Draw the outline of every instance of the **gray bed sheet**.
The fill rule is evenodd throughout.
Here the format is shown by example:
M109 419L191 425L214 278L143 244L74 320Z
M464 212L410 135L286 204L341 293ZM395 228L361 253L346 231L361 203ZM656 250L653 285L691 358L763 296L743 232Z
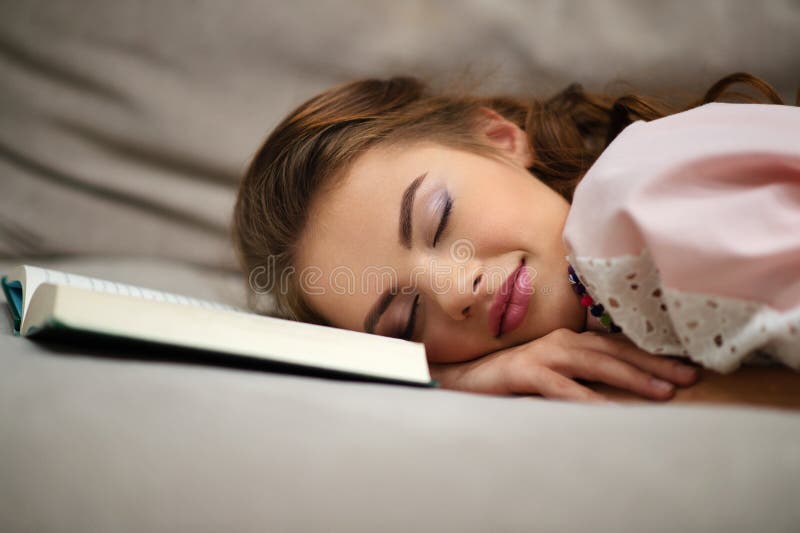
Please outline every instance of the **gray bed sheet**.
M646 404L614 406L584 405L532 397L493 397L443 390L341 381L153 359L145 351L122 359L107 351L33 341L11 335L9 312L3 303L0 313L0 532L71 532L366 531L704 531L795 531L800 521L800 415L795 411L727 406ZM215 296L215 276L189 265L96 259L48 264L137 283L146 277L154 287L175 288L170 279L192 280L196 297Z

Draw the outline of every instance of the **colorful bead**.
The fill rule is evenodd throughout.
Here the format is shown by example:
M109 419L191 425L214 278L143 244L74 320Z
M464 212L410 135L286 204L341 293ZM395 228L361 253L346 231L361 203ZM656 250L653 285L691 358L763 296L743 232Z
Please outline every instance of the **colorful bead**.
M622 332L622 328L616 325L608 312L606 312L602 304L595 304L594 300L589 294L572 266L568 264L568 279L574 290L580 298L580 302L584 307L588 307L591 315L598 318L601 323L612 333Z

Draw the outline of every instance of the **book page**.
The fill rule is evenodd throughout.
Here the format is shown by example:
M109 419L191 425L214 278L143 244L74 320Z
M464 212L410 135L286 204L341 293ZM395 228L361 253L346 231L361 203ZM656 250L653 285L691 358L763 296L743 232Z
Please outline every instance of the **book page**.
M41 283L49 283L87 289L97 292L103 292L159 301L163 301L197 307L249 313L249 311L225 304L137 286L50 269L28 265L25 265L26 278L25 280L24 311L27 311L30 296Z
M29 311L30 324L47 327L46 320L54 317L50 330L99 333L106 336L137 340L209 352L357 374L365 376L407 380L428 385L431 380L423 344L355 331L293 321L249 313L243 313L193 306L176 306L163 302L134 298L71 286L45 284L41 306L37 296ZM24 328L23 333L32 333Z
M36 297L26 296L26 311L18 332L23 336L57 332L71 332L76 335L96 334L175 347L297 365L376 378L409 381L428 385L431 381L423 344L349 330L265 316L224 304L117 282L28 265L19 265L9 275L10 280L24 280L24 291Z

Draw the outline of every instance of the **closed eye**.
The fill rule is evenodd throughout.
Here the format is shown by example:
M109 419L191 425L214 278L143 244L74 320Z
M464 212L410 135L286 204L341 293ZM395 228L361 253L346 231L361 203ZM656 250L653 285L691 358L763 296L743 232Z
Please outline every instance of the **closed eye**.
M412 306L412 310L408 321L405 329L399 338L407 340L411 340L414 332L417 314L418 305L420 294L418 293L415 297Z
M448 195L441 219L436 231L435 235L433 239L433 246L435 247L440 237L447 225L448 220L452 209L453 203L452 198Z
M414 333L419 303L420 294L417 294L412 304L412 309L406 326L399 338L407 340L411 340ZM433 246L435 246L446 228L453 206L453 200L448 194L440 221L433 239Z

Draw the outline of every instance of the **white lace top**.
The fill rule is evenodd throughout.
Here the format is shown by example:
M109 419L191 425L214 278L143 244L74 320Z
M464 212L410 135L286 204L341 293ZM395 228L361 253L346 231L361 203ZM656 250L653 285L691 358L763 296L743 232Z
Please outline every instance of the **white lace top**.
M605 151L578 186L564 232L569 260L594 300L599 301L632 341L650 353L686 356L707 367L726 374L746 363L780 362L800 371L800 108L787 106L716 103L647 123L639 121L626 128Z

